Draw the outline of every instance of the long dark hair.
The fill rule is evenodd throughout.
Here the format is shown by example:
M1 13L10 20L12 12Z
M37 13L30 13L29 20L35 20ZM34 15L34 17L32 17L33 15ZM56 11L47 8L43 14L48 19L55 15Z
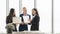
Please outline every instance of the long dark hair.
M35 8L32 9L36 11L36 15L38 15L39 17L38 10Z
M12 14L16 11L14 10L16 9L12 8L11 7L10 12L8 16L13 16L11 17L16 16Z

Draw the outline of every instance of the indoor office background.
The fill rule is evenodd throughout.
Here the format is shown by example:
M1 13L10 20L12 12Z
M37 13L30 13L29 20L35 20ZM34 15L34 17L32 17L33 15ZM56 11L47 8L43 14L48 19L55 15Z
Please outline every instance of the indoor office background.
M60 21L60 15L59 17L60 12L59 14L60 9L59 11L60 5L57 3L60 3L59 0L54 0L53 4L54 2L54 6L53 7L54 7L53 12L53 23L52 21L52 0L0 0L0 33L6 33L6 28L5 30L6 22L6 17L9 13L9 10L12 8L14 8L16 13L16 16L19 17L19 16L22 12L22 8L25 7L27 8L28 14L32 15L31 14L32 7L33 8L37 8L39 13L40 18L39 31L41 32L48 33L52 33L53 30L53 33L60 33L60 26L59 28L60 24L59 21L60 23L59 19ZM52 26L53 26L53 27L52 28Z

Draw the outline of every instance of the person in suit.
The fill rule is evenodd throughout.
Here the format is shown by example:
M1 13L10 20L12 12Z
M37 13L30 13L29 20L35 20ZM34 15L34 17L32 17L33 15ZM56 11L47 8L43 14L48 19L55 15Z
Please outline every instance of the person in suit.
M14 16L15 18L15 9L11 8L10 11L10 12L6 19L6 24L12 23L14 21L12 20ZM16 24L12 24L15 26L15 30L12 31L17 31L16 26ZM6 32L11 33L11 31L9 30Z
M23 14L20 14L21 19L22 17L22 22L24 23L20 24L19 29L19 31L29 30L28 29L27 23L26 25L24 22L23 16L29 16L29 19L31 19L31 17L28 13L27 15L27 11L26 7L23 7Z
M38 12L36 8L34 8L33 10L32 8L32 13L33 19L31 21L32 25L31 26L31 31L38 31L39 29L39 24L40 18Z

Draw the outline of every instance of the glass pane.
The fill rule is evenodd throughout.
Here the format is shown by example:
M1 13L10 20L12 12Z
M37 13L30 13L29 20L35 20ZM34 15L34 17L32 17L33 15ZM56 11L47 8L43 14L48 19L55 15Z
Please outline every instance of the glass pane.
M41 32L44 32L51 33L51 32L52 28L51 30L52 26L51 27L52 23L52 8L51 10L52 6L52 2L51 4L52 0L36 0L37 2L37 6L36 6L39 12L40 18L40 26L39 24L40 27L39 28Z
M34 0L22 0L22 8L25 7L27 8L27 13L31 15L31 11L33 7L34 9Z
M19 0L9 0L9 10L12 8L16 9L15 10L16 15L18 18L19 14Z
M0 34L2 33L6 33L6 28L5 30L6 22L5 24L6 20L6 0L0 0L0 5L1 3L0 8Z
M54 0L54 33L60 33L60 5L59 2L60 4L59 0Z

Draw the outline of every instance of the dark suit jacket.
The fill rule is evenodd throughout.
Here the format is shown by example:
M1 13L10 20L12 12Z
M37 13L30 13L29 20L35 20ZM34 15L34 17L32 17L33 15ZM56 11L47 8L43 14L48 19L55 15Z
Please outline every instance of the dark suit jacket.
M32 23L31 30L34 31L39 30L39 25L40 17L36 15L32 20L31 23Z
M12 17L11 16L7 16L6 20L6 24L11 23L12 23Z
M10 16L7 16L6 20L6 24L12 23L12 18L14 17ZM12 31L17 31L16 26L16 24L12 24L15 26L15 30Z

